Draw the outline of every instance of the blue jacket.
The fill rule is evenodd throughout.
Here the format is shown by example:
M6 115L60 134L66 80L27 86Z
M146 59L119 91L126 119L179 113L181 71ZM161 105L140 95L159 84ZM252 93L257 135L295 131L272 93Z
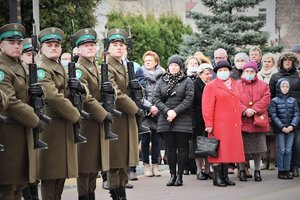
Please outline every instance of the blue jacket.
M274 131L274 133L283 133L281 128L287 127L291 125L295 128L299 123L300 119L300 115L298 106L297 102L295 98L291 97L290 98L288 94L285 95L281 92L280 85L283 80L289 81L288 80L284 78L280 78L276 84L276 97L271 100L268 110L270 116Z

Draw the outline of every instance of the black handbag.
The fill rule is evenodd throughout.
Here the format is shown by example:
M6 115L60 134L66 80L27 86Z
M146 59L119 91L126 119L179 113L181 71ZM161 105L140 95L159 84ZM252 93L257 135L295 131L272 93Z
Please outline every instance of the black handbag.
M218 152L219 144L220 140L214 138L213 132L212 134L212 138L210 138L202 136L197 136L196 142L196 146L195 153L196 154L200 155L205 156L217 157L218 156Z

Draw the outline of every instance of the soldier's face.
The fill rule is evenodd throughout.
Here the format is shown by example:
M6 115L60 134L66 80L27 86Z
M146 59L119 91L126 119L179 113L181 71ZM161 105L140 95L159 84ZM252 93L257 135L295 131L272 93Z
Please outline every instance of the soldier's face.
M124 50L124 48L127 46L122 42L116 41L112 43L110 43L109 48L108 50L111 55L116 58L122 58Z
M22 62L28 65L28 64L32 63L32 52L30 51L28 52L26 52L21 55L21 58ZM36 63L37 58L37 54L35 51L34 53L34 62Z
M42 45L41 50L42 54L43 54L50 59L55 60L57 61L59 58L62 52L61 44L58 42L44 42Z
M87 58L93 58L95 57L97 48L96 49L96 44L92 42L88 42L86 43L85 43L79 46L79 49L81 53L80 55Z
M0 46L1 52L8 56L16 59L20 57L22 52L22 43L21 41L7 40L3 40L0 44Z

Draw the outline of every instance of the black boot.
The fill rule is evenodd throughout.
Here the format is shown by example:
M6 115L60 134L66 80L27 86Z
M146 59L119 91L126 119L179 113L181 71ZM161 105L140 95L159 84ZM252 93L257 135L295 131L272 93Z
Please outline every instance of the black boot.
M257 182L261 182L262 180L260 173L260 170L254 170L254 180Z
M95 193L89 193L89 200L95 200Z
M38 191L38 182L37 182L35 183L34 183L30 185L30 189L32 197L32 200L39 200Z
M228 174L228 169L229 165L227 164L221 164L222 172L222 177L223 181L227 184L225 185L234 186L235 186L235 183L229 179Z
M299 171L298 167L295 167L294 165L292 173L293 177L299 177Z
M221 165L216 165L218 166L213 166L214 172L214 174L213 185L222 187L226 187L227 185L223 180L221 176Z
M120 196L119 200L127 200L126 195L126 191L124 186L120 186L119 188L119 192Z
M110 189L110 193L113 200L119 200L120 198L119 188L114 188L116 189Z
M247 179L246 175L245 170L240 170L239 180L242 181L247 181Z
M174 184L174 186L182 186L183 184L182 176L183 178L182 172L180 175L179 173Z
M85 196L80 196L79 195L78 200L89 200L89 195L83 195Z
M166 185L169 186L174 186L176 179L177 178L175 173L171 174L171 175L170 179Z
M285 171L285 172L287 179L293 179L293 175L290 174L289 171Z
M281 179L287 179L287 173L286 175L285 171L278 171L278 178Z
M30 186L27 186L27 187L23 189L22 194L22 195L24 199L25 200L32 200L32 194L31 196Z

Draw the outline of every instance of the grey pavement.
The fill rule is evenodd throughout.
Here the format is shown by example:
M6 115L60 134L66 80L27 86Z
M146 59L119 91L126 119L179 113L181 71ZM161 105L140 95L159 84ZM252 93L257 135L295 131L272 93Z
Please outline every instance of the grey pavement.
M166 184L169 179L169 173L167 165L159 165L162 177L145 177L143 174L143 168L141 162L137 169L139 181L130 181L130 183L134 185L134 189L126 189L128 200L176 200L204 200L208 199L212 200L217 199L228 200L226 199L235 200L300 200L300 178L295 178L292 180L281 180L277 178L277 171L262 170L261 173L263 181L261 182L255 182L254 179L250 179L246 182L240 182L237 177L236 172L229 177L236 183L236 186L226 187L227 188L216 187L212 185L212 180L201 181L196 179L196 175L187 175L183 177L184 186L178 187L167 187ZM66 182L66 186L62 196L62 200L73 200L78 199L76 188L76 179L71 179ZM110 199L108 190L105 190L101 188L102 180L100 177L97 182L96 197L97 200ZM250 172L253 174L253 167Z

